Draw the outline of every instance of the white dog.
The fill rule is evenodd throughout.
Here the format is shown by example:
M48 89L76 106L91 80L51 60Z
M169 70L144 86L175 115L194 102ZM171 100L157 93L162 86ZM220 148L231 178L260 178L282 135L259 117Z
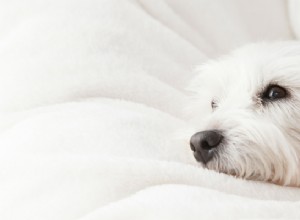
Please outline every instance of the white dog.
M199 73L193 81L191 88L195 93L193 104L190 106L195 117L192 121L196 123L198 132L191 137L190 144L196 159L209 169L247 179L266 181L289 186L300 186L300 59L300 43L294 42L279 42L277 43L263 43L247 45L218 60L210 61L199 68Z

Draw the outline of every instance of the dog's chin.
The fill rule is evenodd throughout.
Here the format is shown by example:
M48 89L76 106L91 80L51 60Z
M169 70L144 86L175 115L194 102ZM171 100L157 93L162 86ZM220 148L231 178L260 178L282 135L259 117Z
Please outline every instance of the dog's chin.
M274 180L271 176L271 178L267 179L263 176L254 171L253 171L250 173L242 173L237 170L238 169L229 168L216 161L212 160L214 161L211 161L206 164L201 163L201 166L206 169L219 173L225 174L233 177L242 179L246 180L259 181L263 181L271 183L278 185L284 185L283 181L278 180ZM288 184L291 186L296 186L293 184Z
M206 164L202 164L203 167L209 170L215 171L215 172L224 174L238 178L249 180L260 181L264 181L271 182L276 184L280 184L280 182L274 182L271 177L269 180L267 180L261 175L257 172L253 170L253 171L248 173L244 172L240 172L239 170L242 170L240 166L239 168L241 169L234 168L230 168L228 165L228 163L223 163L217 160L218 159L213 159Z
M238 173L235 169L228 169L224 166L221 165L223 164L218 163L213 160L214 161L211 161L206 164L202 164L203 167L209 170L210 170L214 171L218 173L222 173L228 175L236 177L243 178L243 176Z

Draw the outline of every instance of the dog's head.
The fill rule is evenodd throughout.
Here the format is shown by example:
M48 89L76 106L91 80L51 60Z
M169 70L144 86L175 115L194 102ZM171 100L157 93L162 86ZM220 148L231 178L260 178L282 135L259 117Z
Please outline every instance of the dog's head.
M193 121L198 131L190 138L190 144L196 159L209 169L248 179L270 181L278 184L300 186L300 168L299 164L300 156L300 43L292 42L282 42L280 43L268 43L252 44L241 48L218 60L210 61L198 69L199 73L192 82L191 88L195 93L190 107L193 111Z

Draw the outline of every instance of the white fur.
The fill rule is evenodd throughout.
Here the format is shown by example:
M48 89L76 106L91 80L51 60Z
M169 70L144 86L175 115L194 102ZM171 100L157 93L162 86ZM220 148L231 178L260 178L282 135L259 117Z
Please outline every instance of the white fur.
M191 90L195 92L190 109L193 109L191 121L195 123L197 131L216 129L224 131L225 140L219 148L216 157L207 164L207 168L249 179L268 181L285 185L300 186L299 160L300 156L300 42L279 42L277 43L260 43L248 45L234 51L229 55L205 64L198 69L199 74L192 81ZM279 100L263 105L259 95L268 85L277 83L291 92L291 98L284 100ZM216 100L217 106L216 110L211 110L211 100Z

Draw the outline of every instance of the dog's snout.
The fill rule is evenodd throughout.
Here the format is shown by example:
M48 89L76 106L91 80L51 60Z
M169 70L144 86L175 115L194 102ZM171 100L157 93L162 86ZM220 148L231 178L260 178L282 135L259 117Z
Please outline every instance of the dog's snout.
M198 132L191 137L190 142L191 149L194 151L194 155L197 161L201 162L205 164L210 160L213 158L214 150L214 148L216 148L219 146L223 139L223 137L220 131L216 130L208 130L206 131Z

